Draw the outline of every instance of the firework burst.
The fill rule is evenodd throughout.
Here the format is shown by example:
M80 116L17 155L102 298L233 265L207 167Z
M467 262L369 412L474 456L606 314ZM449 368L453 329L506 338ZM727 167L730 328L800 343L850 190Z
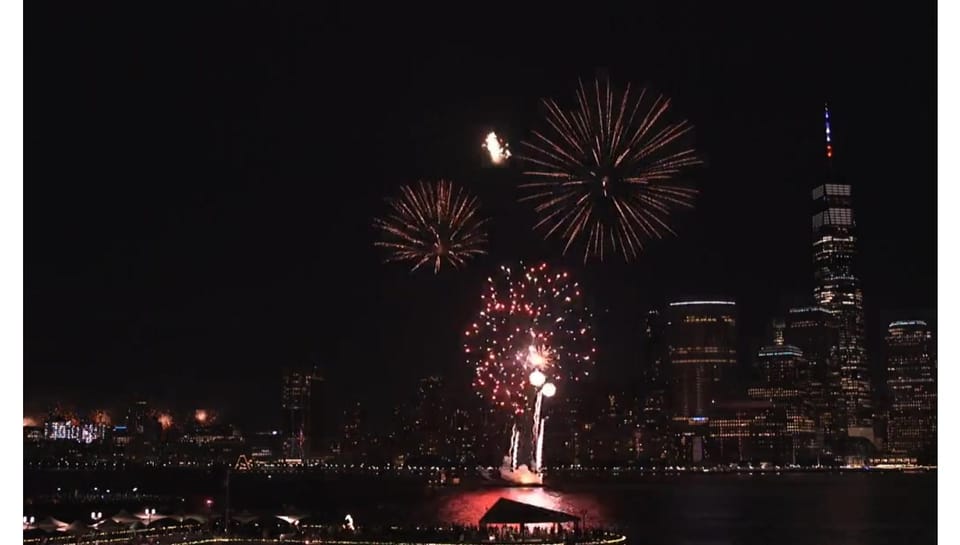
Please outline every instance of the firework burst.
M193 415L195 423L201 426L209 425L215 423L217 420L217 415L215 411L201 408L195 410Z
M607 80L597 79L591 87L580 82L576 95L576 106L571 110L563 110L553 99L545 99L547 130L533 131L531 140L520 143L524 150L517 156L526 164L524 173L530 180L519 185L526 193L520 200L532 202L540 218L534 229L546 231L545 238L557 236L565 241L564 254L577 242L582 241L584 263L592 256L603 260L605 254L620 253L628 262L642 252L644 241L673 232L667 222L674 209L692 207L696 191L679 183L675 177L687 168L700 163L693 149L682 147L679 142L693 127L685 121L669 122L665 120L671 101L661 96L650 99L644 89L633 93L629 84L621 95L615 92Z
M527 266L521 265L517 268L501 267L499 274L489 278L481 297L482 307L477 318L465 331L464 348L468 362L475 370L473 385L478 394L485 398L496 408L518 416L529 409L530 393L528 388L531 371L542 371L560 388L589 374L596 352L590 321L592 317L584 302L580 286L565 272L551 271L546 264Z
M90 417L90 421L94 423L103 425L108 426L112 424L112 419L110 415L106 410L99 409L91 412Z
M160 424L162 430L166 431L171 428L174 424L174 420L171 414L165 412L157 411L155 414L156 421Z
M455 188L451 182L442 180L436 183L419 182L416 186L403 186L399 197L389 201L391 212L385 219L374 219L374 226L383 233L385 239L374 243L379 247L386 248L389 252L386 262L400 261L411 263L413 272L428 263L433 263L434 272L438 273L443 262L458 269L473 257L485 254L486 235L482 228L486 220L479 217L479 201L464 190Z
M482 146L488 153L491 163L495 165L499 165L503 163L512 156L509 148L509 144L501 138L494 132L487 133L487 135Z

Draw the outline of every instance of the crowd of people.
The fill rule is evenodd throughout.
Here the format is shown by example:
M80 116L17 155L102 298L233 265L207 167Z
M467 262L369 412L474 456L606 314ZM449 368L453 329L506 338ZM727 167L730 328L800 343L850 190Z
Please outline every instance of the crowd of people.
M578 525L556 524L531 524L465 525L431 526L407 526L403 527L383 526L364 526L351 530L341 526L305 527L301 529L305 537L321 540L332 539L348 541L354 539L361 541L455 543L548 543L597 541L612 537L608 531L597 529L585 529Z
M245 525L231 529L230 536L234 538L247 538L253 540L281 538L295 542L350 541L392 543L483 543L487 544L508 543L575 543L594 542L610 538L613 534L599 529L585 529L577 525L551 524L540 524L417 526L366 526L354 527L351 520L350 524L330 525L291 525L285 528L281 525L268 528L261 526ZM223 530L210 527L198 527L182 528L170 527L149 532L119 532L114 534L94 533L73 536L59 535L30 540L26 545L173 545L200 541L224 536Z

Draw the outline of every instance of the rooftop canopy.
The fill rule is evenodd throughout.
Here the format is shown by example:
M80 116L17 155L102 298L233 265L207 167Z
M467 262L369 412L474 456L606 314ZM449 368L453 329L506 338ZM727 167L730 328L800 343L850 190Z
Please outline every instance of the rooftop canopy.
M500 498L483 516L480 520L480 524L517 524L540 523L557 523L578 522L579 518L564 512L549 509L504 498Z

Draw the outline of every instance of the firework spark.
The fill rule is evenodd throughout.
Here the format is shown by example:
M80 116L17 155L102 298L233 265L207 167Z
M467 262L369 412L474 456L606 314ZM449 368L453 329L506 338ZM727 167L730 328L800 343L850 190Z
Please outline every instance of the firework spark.
M206 409L197 409L194 413L194 419L197 424L202 426L212 424L216 421L217 417L216 413L214 411Z
M511 157L511 153L509 149L509 145L494 132L488 133L482 146L488 152L491 162L496 165L502 164Z
M172 427L174 422L173 418L170 414L166 413L157 413L157 421L160 425L162 430L167 430Z
M482 228L486 220L479 217L479 201L464 190L455 188L451 182L442 180L436 183L419 182L416 186L403 186L399 197L389 201L391 212L385 219L374 219L374 226L383 232L385 239L374 244L390 251L387 262L400 261L412 263L412 272L431 261L437 274L444 262L455 268L461 267L471 258L485 254L486 235Z
M39 422L38 420L34 418L29 416L25 416L24 418L23 416L23 427L34 427L39 426Z
M464 348L469 363L475 369L474 386L478 394L490 401L494 407L518 416L530 408L529 378L534 369L547 373L551 382L560 384L578 381L589 373L596 351L590 323L591 315L584 303L580 285L569 277L568 273L551 271L546 264L527 266L521 264L519 268L502 267L499 275L490 278L481 298L482 307L478 317L465 331Z
M575 108L565 111L553 99L544 99L548 129L533 132L530 141L521 142L524 150L518 157L525 163L525 174L531 178L520 186L526 193L520 201L532 201L540 218L534 229L546 230L545 237L557 236L565 241L564 254L581 238L584 245L584 263L592 256L603 260L606 253L621 253L626 261L636 258L644 247L644 241L673 232L667 220L675 208L692 208L696 190L678 183L676 176L689 167L700 163L693 149L682 147L679 142L693 127L685 121L669 122L665 119L671 101L661 96L649 101L645 89L633 94L629 85L621 95L614 91L608 81L599 79L591 86L578 85Z
M111 425L112 421L110 414L105 410L95 410L91 412L90 418L91 422L101 425L107 426Z

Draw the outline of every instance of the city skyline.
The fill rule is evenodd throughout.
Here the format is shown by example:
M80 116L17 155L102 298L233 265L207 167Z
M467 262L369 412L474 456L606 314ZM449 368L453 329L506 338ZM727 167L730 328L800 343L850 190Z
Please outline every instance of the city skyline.
M560 247L531 234L527 210L515 203L514 168L483 168L481 142L488 128L517 143L537 116L537 98L564 94L578 78L591 78L598 63L543 61L529 77L519 75L528 55L485 75L459 69L444 88L429 76L448 56L433 51L420 66L404 65L422 81L391 89L398 100L383 104L370 88L351 101L346 89L326 89L304 60L290 61L288 75L254 76L240 67L260 50L270 60L283 59L284 46L244 50L212 49L226 82L247 81L273 100L290 91L298 104L311 104L310 91L351 108L359 118L350 121L310 106L305 114L310 122L328 121L329 135L298 123L292 107L264 101L267 118L231 114L256 93L241 90L220 109L178 95L174 100L196 116L196 135L186 136L148 112L145 121L162 129L150 142L179 138L188 153L169 168L211 174L163 182L152 173L131 189L116 172L84 192L65 186L57 165L36 165L37 184L62 189L63 200L41 208L36 198L27 200L27 285L25 391L28 407L73 395L74 385L84 383L88 404L135 385L140 396L181 404L223 407L238 419L255 420L280 397L277 367L315 365L353 395L366 391L389 407L394 383L409 384L431 373L454 377L468 373L459 349L459 335L485 276L505 261L546 258L578 273L598 308L599 378L606 381L630 372L640 359L636 345L645 311L681 295L723 295L737 300L742 320L738 354L755 354L769 321L812 291L808 202L822 146L819 111L828 99L835 122L837 167L852 186L860 236L870 370L880 373L885 326L896 319L926 319L935 327L934 175L921 158L928 149L932 112L920 108L905 119L880 109L891 91L870 88L886 73L875 63L859 68L863 81L845 73L856 62L839 31L832 47L818 46L797 21L788 33L796 45L758 31L752 40L772 39L789 62L775 66L773 54L756 53L742 64L731 60L743 45L718 33L717 68L681 62L705 54L703 37L658 63L656 55L633 66L626 52L605 62L614 80L647 82L675 98L675 107L694 123L697 146L708 158L696 181L701 193L695 210L681 214L677 236L656 244L633 265L584 266L560 256ZM447 175L479 194L493 221L490 256L478 259L459 274L409 275L404 267L381 266L368 225L380 210L382 194L402 184ZM96 62L104 78L132 91L130 96L108 95L104 127L92 129L109 141L110 128L124 127L122 104L153 95L114 69L129 59L117 53ZM84 93L40 116L27 133L36 145L61 146L40 133L56 123L91 125L83 106L101 99ZM201 77L166 64L146 42L133 42L147 64L167 74ZM120 145L131 157L117 159L127 168L138 158L156 160L152 151ZM361 82L396 81L396 73L373 61L384 75L355 74ZM910 137L896 138L898 155L876 133L879 126ZM324 203L336 189L346 196L349 210L334 210ZM374 178L368 189L328 181ZM36 54L57 67L52 49L39 47ZM68 157L95 151L81 141ZM209 391L226 376L231 392ZM309 47L299 54L324 58L322 49ZM129 379L149 368L151 382ZM764 69L784 78L771 85ZM719 79L725 69L739 77ZM254 136L263 131L278 143ZM198 33L187 38L208 45ZM847 13L828 24L841 26ZM76 201L90 214L73 210Z

